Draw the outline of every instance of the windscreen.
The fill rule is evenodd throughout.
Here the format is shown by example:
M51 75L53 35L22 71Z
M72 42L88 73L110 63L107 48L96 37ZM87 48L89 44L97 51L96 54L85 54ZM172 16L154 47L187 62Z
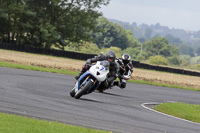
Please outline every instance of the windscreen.
M102 65L106 68L110 66L110 62L106 60L103 61L102 62L101 60L100 65Z

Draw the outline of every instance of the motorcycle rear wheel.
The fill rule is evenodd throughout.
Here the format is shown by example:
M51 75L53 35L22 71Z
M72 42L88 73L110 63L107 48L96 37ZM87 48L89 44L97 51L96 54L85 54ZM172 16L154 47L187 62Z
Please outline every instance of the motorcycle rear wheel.
M76 93L74 97L77 99L78 99L87 92L90 87L91 87L93 83L90 79L89 81L87 81L85 85L81 87L79 91Z

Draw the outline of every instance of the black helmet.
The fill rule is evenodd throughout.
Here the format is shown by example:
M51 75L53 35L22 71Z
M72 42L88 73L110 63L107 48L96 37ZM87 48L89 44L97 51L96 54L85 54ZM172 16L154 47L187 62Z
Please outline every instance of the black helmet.
M106 56L106 60L108 60L108 58L113 59L113 63L115 61L116 55L114 51L111 50L107 52L105 56Z
M131 58L132 57L128 54L123 54L122 56L122 60L125 65L126 65L130 62Z

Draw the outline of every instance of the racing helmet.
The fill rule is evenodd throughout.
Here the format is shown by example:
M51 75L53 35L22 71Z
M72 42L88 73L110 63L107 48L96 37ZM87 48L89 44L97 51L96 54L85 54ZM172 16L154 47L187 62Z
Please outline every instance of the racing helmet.
M112 62L114 62L116 57L116 55L114 51L111 50L107 52L105 56L106 56L106 60L110 61L108 60L111 59L112 59Z
M131 58L132 57L128 54L123 54L122 56L122 60L124 64L125 65L126 65L130 62Z

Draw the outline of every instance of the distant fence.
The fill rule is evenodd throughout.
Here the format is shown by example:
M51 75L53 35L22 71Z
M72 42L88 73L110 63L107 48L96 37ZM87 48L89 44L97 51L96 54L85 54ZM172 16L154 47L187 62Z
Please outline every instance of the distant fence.
M136 68L141 68L151 70L153 70L165 72L174 73L193 76L199 76L200 78L200 72L186 70L175 68L166 67L160 66L156 66L143 63L141 63L138 61L133 61L133 66Z
M14 44L0 43L0 49L4 49L18 51L30 53L40 54L47 55L55 56L59 57L63 57L75 59L82 60L86 60L86 59L94 57L96 55L80 53L68 51L57 50L51 49L37 48L26 46Z
M48 49L41 48L37 48L26 46L14 44L0 43L0 49L4 49L18 51L31 53L40 54L55 56L59 57L63 57L75 59L82 60L88 60L86 59L91 58L97 55L93 54L87 54L74 52L58 50ZM200 72L198 72L186 70L174 68L160 66L156 66L143 63L141 63L138 61L136 61L132 60L133 64L135 68L139 68L151 70L161 71L165 72L181 74L185 75L196 76L200 76Z

